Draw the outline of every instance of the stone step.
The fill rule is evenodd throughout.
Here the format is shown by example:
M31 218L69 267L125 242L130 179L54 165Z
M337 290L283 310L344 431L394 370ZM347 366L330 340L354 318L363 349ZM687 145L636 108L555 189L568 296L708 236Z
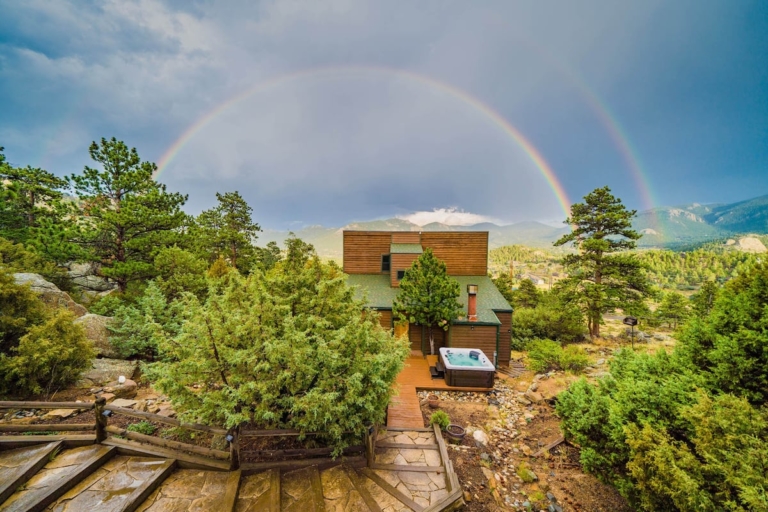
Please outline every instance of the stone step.
M18 448L6 451L0 452L0 504L6 501L19 487L25 483L48 462L49 458L61 448L61 442L52 442L47 444Z
M83 511L116 512L134 512L157 487L172 473L176 464L175 460L119 455L111 459L53 503L49 509L53 512L78 512Z
M236 508L236 512L280 512L281 506L281 478L279 469L273 469L245 476L241 479Z
M411 499L401 493L384 482L383 486L369 476L369 469L362 469L355 472L359 488L364 489L372 498L382 512L413 512L422 508L415 504L417 508L413 508L405 503Z
M415 471L416 466L397 466L398 469L380 469L375 465L371 468L366 468L361 471L382 488L412 509L418 512L429 507L437 505L449 495L447 477L444 467L426 468L422 467L420 471Z
M321 512L325 510L325 500L323 494L322 483L317 465L308 467L284 473L281 476L281 512Z
M345 466L339 465L321 472L322 489L325 503L325 507L328 512L344 512L348 511L373 512L381 512L381 508L376 503L367 490L359 487L356 474Z
M193 510L199 512L230 512L234 511L241 476L240 471L221 471L186 469L177 469L167 478L162 483L136 510L136 512L161 512Z
M116 453L116 449L100 445L92 445L65 450L48 461L29 481L15 492L0 508L4 512L30 512L43 510L61 496L100 467Z

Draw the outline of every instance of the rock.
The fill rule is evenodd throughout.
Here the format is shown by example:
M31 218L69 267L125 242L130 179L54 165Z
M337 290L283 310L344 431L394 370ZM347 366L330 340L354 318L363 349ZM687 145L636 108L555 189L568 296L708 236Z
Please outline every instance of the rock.
M70 263L68 266L68 276L75 285L81 288L92 291L101 292L110 291L116 288L116 284L103 277L98 276L99 270L99 265L94 263Z
M138 402L134 400L132 400L121 398L117 398L111 402L111 405L118 407L129 408L133 408Z
M487 448L489 441L488 435L482 430L479 429L474 431L472 435L476 445L480 448Z
M117 381L118 377L122 375L128 379L132 378L136 370L138 363L135 361L128 361L105 358L92 360L92 369L81 375L81 379L76 385L79 387L89 387L100 386L109 382Z
M519 403L525 406L531 405L531 401L526 398L523 396L518 396L516 399L518 402Z
M117 381L111 383L104 387L104 391L107 393L112 393L118 398L132 398L136 396L138 387L137 383L130 379L126 379L124 383L121 384Z
M535 391L528 390L525 394L525 398L529 400L530 402L535 403L541 402L543 400L543 396L539 393Z
M606 360L604 359L598 359L596 363L596 365L600 366L601 365L605 364Z
M472 496L470 492L466 490L465 490L463 494L464 494L464 501L468 503L472 501Z
M521 452L525 455L528 456L530 456L532 454L532 450L528 445L524 444L521 443L519 447Z
M764 244L758 239L754 237L741 237L736 244L739 250L746 252L764 253L768 250Z
M97 350L98 355L109 358L119 358L120 354L112 345L109 340L109 331L107 327L112 320L112 317L108 317L95 314L85 314L73 322L76 324L82 325L85 331L86 336L94 345Z
M176 416L175 412L170 404L164 404L158 407L158 409L157 414L161 416L167 417L171 417L171 418Z
M68 418L77 414L77 409L56 409L51 411L50 411L43 416L43 419L49 420L62 419Z
M31 290L48 306L67 309L73 313L77 318L87 314L86 308L81 305L76 303L67 293L62 291L55 285L47 281L39 274L29 273L13 273L16 284L21 285L29 285Z
M530 385L529 390L532 391L537 391L539 385L537 381L535 381Z

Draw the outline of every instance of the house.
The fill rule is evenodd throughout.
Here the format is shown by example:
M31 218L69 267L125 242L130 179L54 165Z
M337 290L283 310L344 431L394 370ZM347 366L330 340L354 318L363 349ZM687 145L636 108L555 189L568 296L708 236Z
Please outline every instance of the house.
M369 308L379 311L381 324L385 329L395 329L392 305L405 272L426 248L431 248L435 256L445 262L448 274L458 280L461 290L459 301L464 307L464 315L452 320L447 332L440 329L433 329L436 352L439 347L476 348L481 350L498 365L508 365L510 357L511 323L512 309L488 276L488 232L445 232L343 231L343 270L348 276L348 283L357 289L358 298L365 298ZM412 350L429 353L429 334L423 326L410 324L406 329Z

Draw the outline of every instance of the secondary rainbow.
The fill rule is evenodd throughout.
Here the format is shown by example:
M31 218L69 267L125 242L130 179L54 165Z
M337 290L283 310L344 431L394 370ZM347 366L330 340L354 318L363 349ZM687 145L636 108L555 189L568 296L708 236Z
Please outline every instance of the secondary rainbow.
M382 75L399 77L437 89L471 107L484 115L484 117L506 133L526 154L543 176L554 193L561 208L566 216L570 216L570 201L565 190L551 167L533 144L515 127L501 115L479 99L456 87L437 80L431 77L404 70L381 67L361 66L343 66L337 67L315 68L278 76L263 81L220 104L200 118L183 133L167 150L160 158L155 179L166 169L168 165L188 142L213 119L239 102L257 93L294 80L323 77L336 78L344 76L365 75Z

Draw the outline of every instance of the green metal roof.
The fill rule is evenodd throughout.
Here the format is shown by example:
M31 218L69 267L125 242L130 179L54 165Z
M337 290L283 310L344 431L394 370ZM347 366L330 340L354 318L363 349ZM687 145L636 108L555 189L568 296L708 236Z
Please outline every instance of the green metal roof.
M498 290L489 277L485 276L451 276L459 282L461 293L458 300L463 305L465 318L466 316L467 294L467 284L478 285L477 309L478 319L471 324L484 323L498 325L500 322L493 311L513 311L511 307ZM391 287L389 274L354 274L347 276L347 283L351 286L356 288L356 298L361 300L367 295L366 305L371 308L382 309L390 309L399 289ZM471 323L466 320L455 320L454 323Z
M390 309L399 289L391 287L390 278L390 274L352 274L347 276L347 284L355 289L355 298L362 301L366 297L366 305L371 308Z
M390 254L423 254L423 247L419 244L410 244L398 243L394 243L390 245Z

